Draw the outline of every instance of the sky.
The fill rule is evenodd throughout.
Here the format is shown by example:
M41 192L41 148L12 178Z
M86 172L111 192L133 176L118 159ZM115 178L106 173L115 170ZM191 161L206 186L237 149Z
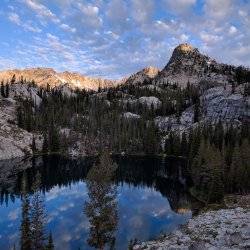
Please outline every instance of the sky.
M218 61L230 64L250 66L250 0L0 0L0 70L15 68L40 67L46 67L53 68L58 71L74 71L86 75L116 79L127 76L138 71L147 66L154 66L161 69L166 65L174 49L178 44L186 42L198 48L201 52L214 58Z

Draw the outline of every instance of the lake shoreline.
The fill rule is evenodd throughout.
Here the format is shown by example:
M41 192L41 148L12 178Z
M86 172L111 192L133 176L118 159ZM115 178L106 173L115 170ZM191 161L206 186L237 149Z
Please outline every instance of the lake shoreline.
M51 152L47 153L38 152L31 154L25 154L21 156L13 157L7 157L3 155L0 155L0 161L11 160L17 159L19 158L23 158L23 159L42 156L46 156L57 155L70 159L86 158L91 157L97 157L101 154L92 153L94 154L80 154L73 156L67 153L59 152ZM118 156L123 157L121 156L128 157L132 157L134 156L141 157L139 156L144 157L151 156L156 157L171 158L186 159L186 158L182 156L168 155L164 153L152 154L147 154L142 152L140 153L132 153L118 152L120 153L111 152L110 154L113 156Z
M248 249L250 246L250 236L249 232L250 224L250 195L228 195L225 199L225 208L217 210L210 210L202 213L197 216L190 219L186 225L167 235L162 235L156 240L139 243L133 246L133 250L152 249L213 249Z

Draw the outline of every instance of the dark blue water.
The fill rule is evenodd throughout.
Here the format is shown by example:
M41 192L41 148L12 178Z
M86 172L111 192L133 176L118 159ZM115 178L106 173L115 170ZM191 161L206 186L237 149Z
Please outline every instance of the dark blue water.
M14 245L18 248L20 238L21 204L20 195L21 177L24 172L17 169L28 167L25 171L28 177L29 187L34 180L35 172L40 171L42 178L41 190L44 200L46 215L46 232L52 232L56 249L94 249L88 245L91 224L84 210L85 203L89 198L89 192L86 182L86 176L93 163L93 160L68 160L58 157L48 157L43 159L17 161L12 163L6 162L1 162L1 179L0 188L1 194L0 217L0 249L12 249ZM118 218L113 231L116 249L127 249L128 243L131 239L146 240L152 239L162 233L170 232L186 222L191 216L190 203L186 191L187 187L185 175L185 168L184 164L175 160L165 160L158 158L134 158L126 158L114 159L119 165L112 183L116 186L115 211L110 211L110 214L117 212ZM30 190L30 196L34 195Z

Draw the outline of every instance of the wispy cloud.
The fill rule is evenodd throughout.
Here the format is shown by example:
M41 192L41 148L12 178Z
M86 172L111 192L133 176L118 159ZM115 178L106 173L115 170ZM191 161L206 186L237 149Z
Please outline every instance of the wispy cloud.
M11 12L13 13L9 13L8 18L10 21L19 26L23 28L24 30L33 32L38 33L40 33L42 30L40 28L33 26L32 22L30 21L25 22L21 21L21 20L18 14Z

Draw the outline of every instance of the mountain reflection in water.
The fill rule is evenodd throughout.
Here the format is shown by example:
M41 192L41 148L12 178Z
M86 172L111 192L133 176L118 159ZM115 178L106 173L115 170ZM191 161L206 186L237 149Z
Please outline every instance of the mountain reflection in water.
M46 230L52 232L56 249L101 249L105 248L127 249L128 244L131 239L147 240L157 236L162 232L169 232L185 222L191 217L190 207L191 205L187 193L187 179L185 175L185 162L179 160L154 157L117 157L112 160L117 163L117 167L110 182L98 184L102 178L86 178L95 160L94 158L71 160L58 156L50 156L31 159L18 159L14 161L5 161L0 163L0 189L1 195L0 200L1 204L0 209L0 249L11 249L14 244L18 246L20 237L21 205L20 196L23 172L27 177L27 183L28 193L33 196L31 187L37 172L41 173L41 190L45 196L45 203L47 218ZM98 169L97 176L105 177ZM96 234L101 241L96 241ZM97 211L92 209L98 207Z

